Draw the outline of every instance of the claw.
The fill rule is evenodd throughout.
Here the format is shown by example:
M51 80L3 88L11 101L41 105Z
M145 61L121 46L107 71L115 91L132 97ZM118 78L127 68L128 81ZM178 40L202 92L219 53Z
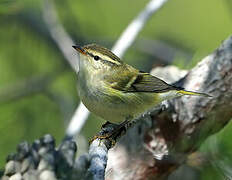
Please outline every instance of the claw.
M109 133L105 135L96 135L92 138L90 139L89 144L91 144L94 140L99 139L100 139L99 146L101 142L103 139L106 139L110 141L111 143L111 147L113 147L116 143L116 141L112 138L110 137L114 134L112 132L111 134Z
M111 142L111 146L114 146L116 144L116 140L115 140L117 136L118 136L127 130L127 128L131 126L131 122L128 121L130 120L125 120L125 121L118 125L112 124L108 122L106 122L106 123L102 125L101 132L97 135L96 135L92 138L90 139L89 144L91 144L94 140L99 139L101 144L101 140L105 139L110 141ZM109 129L113 130L109 132ZM109 126L111 125L112 127Z

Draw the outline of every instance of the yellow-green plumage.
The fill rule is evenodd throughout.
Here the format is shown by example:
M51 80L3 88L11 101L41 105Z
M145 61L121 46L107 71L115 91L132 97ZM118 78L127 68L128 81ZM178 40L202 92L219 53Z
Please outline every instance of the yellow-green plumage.
M207 95L205 94L187 91L182 88L180 88L170 85L163 81L147 73L142 72L123 62L115 55L107 49L97 45L92 44L82 47L73 46L80 52L80 65L79 63L80 70L78 76L78 88L80 97L87 108L92 112L106 120L113 123L121 123L128 118L134 118L157 105L164 100L186 94L191 95Z

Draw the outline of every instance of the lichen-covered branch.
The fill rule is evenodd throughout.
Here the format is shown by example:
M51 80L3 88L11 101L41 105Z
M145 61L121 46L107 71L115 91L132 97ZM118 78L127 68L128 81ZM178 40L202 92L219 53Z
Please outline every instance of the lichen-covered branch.
M177 121L179 122L179 136L175 140L181 143L175 143L174 149L179 149L184 152L189 150L198 148L201 143L205 138L214 133L218 132L221 128L225 126L232 117L232 37L223 42L220 48L219 48L213 53L204 59L194 68L189 72L183 81L184 87L187 89L191 89L205 92L213 96L213 98L193 97L183 97L182 99L173 101L173 104L175 108L175 112L173 112L172 116L175 116Z
M26 142L20 143L17 148L17 152L9 155L7 158L7 162L5 167L4 176L1 178L4 180L22 180L20 179L28 180L37 179L42 180L71 179L74 170L75 158L76 149L77 150L75 142L71 140L66 140L61 144L59 148L56 149L55 142L54 138L50 135L46 135L40 139L34 141L32 145L30 145Z
M161 112L156 112L151 115L154 126L148 130L142 131L135 128L132 133L137 142L136 144L131 143L130 134L126 133L128 137L124 137L120 143L108 155L109 158L107 170L111 172L107 174L107 179L113 179L113 177L120 175L120 179L143 179L150 177L154 179L159 179L166 178L176 169L185 162L187 156L196 150L207 137L217 132L225 126L232 117L232 37L230 37L214 52L205 58L199 63L182 79L178 83L183 85L186 89L196 91L204 92L214 96L211 98L187 96L174 99L166 103L166 110ZM124 158L118 160L114 158L119 156ZM141 134L144 138L138 143Z

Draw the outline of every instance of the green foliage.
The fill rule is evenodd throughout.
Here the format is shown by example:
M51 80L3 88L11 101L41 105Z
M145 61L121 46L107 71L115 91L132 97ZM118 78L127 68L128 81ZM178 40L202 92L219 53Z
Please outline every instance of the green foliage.
M3 89L25 80L42 75L50 74L55 74L54 79L42 90L34 94L27 94L19 98L0 104L0 167L3 166L6 155L14 151L17 143L24 140L33 140L47 133L52 134L59 141L64 136L65 128L79 101L77 96L76 87L76 74L72 72L59 49L52 39L42 18L42 14L43 1L37 0L0 0L0 98ZM232 15L229 14L228 1L208 0L196 0L192 1L178 0L170 0L161 10L157 12L140 34L135 44L129 49L124 58L126 62L133 64L138 68L144 70L149 71L154 64L166 64L162 63L162 59L157 63L156 56L152 55L153 51L152 47L141 40L148 39L152 41L159 40L166 43L170 46L188 54L192 58L187 58L180 53L174 53L172 59L173 63L183 68L191 68L202 58L214 50L225 38L231 34L232 24ZM61 21L68 33L72 36L76 43L81 45L96 42L104 45L110 48L130 22L146 4L149 0L130 1L132 0L102 0L92 1L55 0L55 5ZM93 115L92 114L82 132L88 138L94 135L104 121ZM231 124L219 137L221 152L226 154L227 157L232 157L230 151L232 143L230 142ZM209 169L203 176L210 176L213 170ZM152 53L148 54L141 49L151 49ZM34 86L41 86L41 84L33 85ZM205 146L210 147L207 143Z

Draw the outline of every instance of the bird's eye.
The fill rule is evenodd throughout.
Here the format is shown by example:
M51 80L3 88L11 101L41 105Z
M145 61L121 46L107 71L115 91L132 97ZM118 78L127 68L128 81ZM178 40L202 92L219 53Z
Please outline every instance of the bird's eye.
M94 60L96 60L96 61L100 59L100 57L98 56L94 56Z

